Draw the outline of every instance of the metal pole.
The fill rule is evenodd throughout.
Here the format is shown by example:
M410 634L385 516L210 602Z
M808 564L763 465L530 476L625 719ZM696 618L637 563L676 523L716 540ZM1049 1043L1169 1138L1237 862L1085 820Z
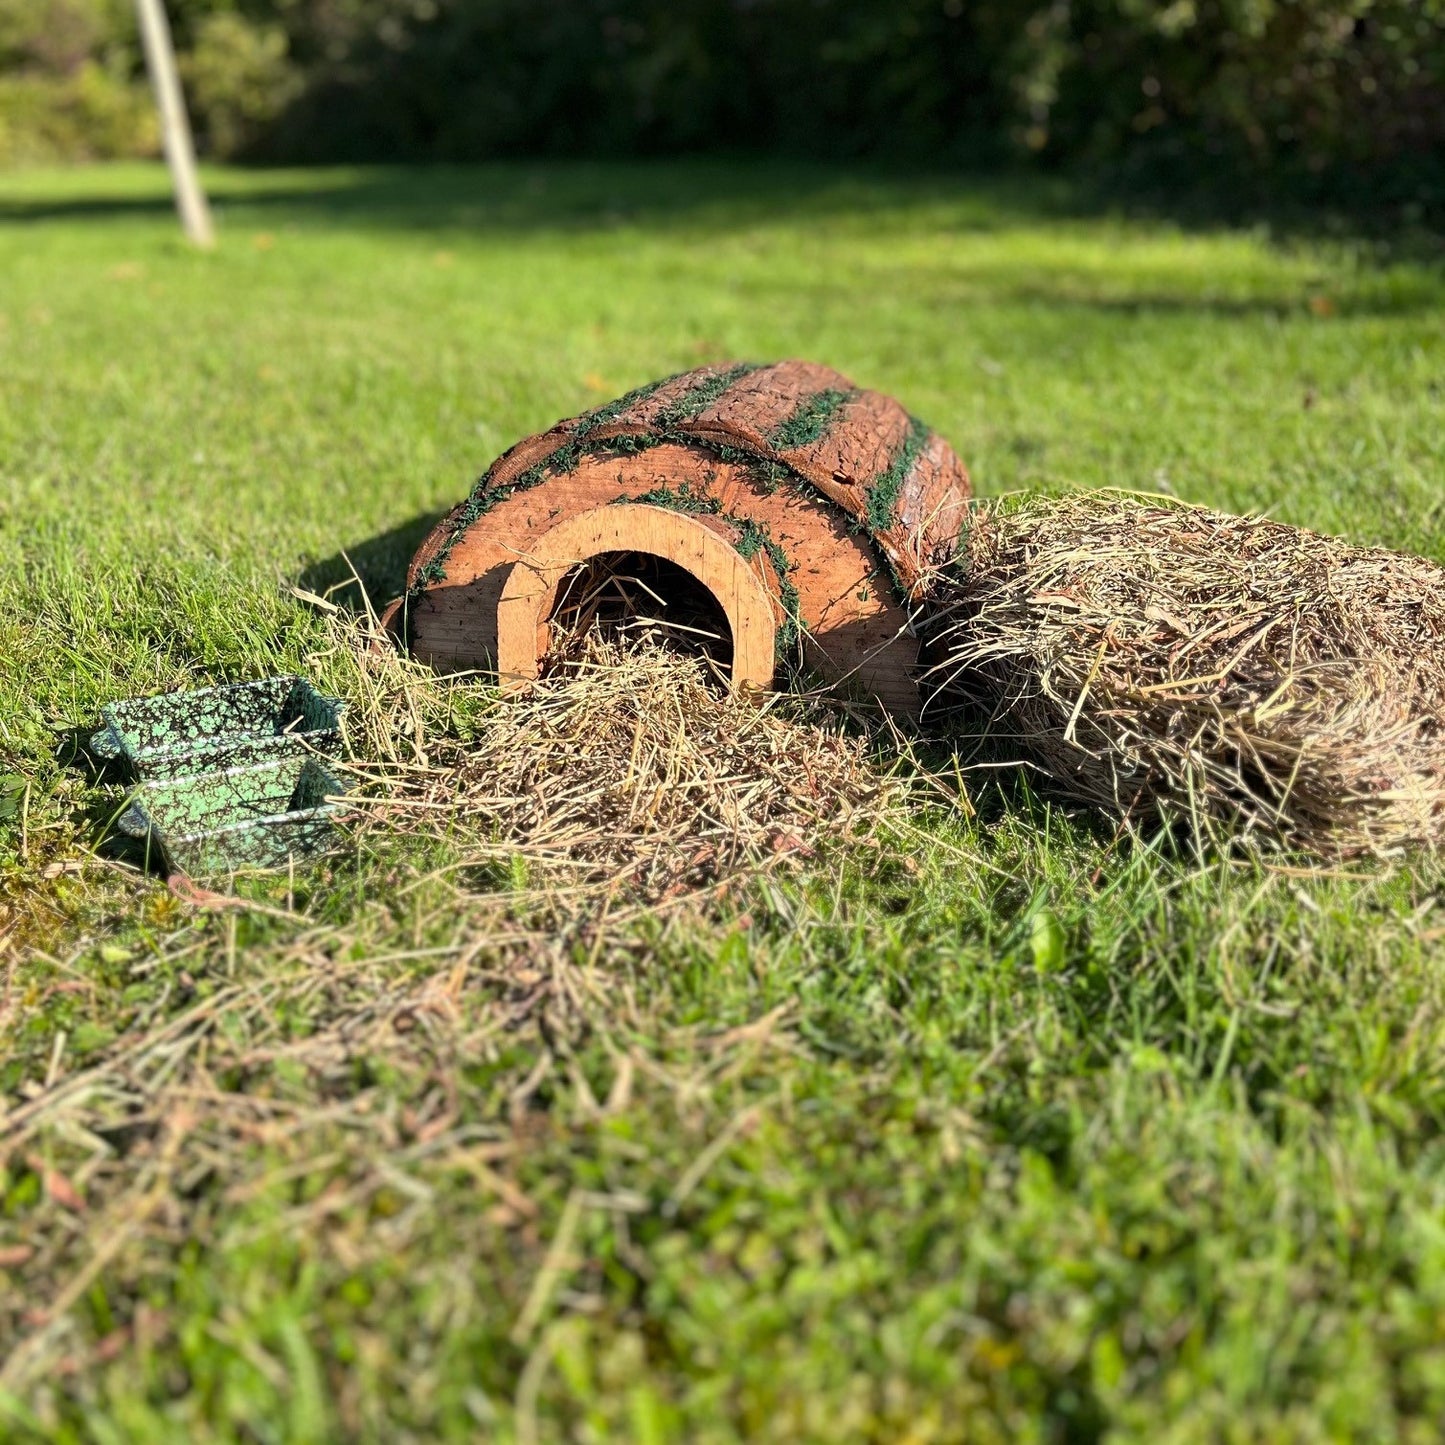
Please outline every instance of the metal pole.
M198 179L191 132L178 77L170 29L162 0L136 0L141 32L147 62L160 114L165 153L172 177L178 211L187 237L197 246L210 248L215 240L210 211Z

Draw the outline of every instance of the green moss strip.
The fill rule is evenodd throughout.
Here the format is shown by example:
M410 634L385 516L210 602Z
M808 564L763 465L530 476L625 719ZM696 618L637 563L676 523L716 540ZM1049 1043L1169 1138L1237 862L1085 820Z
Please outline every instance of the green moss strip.
M586 414L576 434L579 438L583 438L614 420L625 411L643 401L673 380L674 376L650 382Z
M743 377L760 369L757 363L738 363L717 374L705 378L676 401L659 413L655 424L662 429L673 427L703 411Z
M568 441L548 456L523 472L512 482L504 486L484 488L485 476L478 482L459 512L446 541L435 556L418 575L417 582L409 594L413 596L425 587L446 580L445 563L458 540L474 523L512 495L532 488L550 476L564 475L574 470L584 457L595 455L618 455L635 453L660 444L665 438L651 435L614 437L597 442ZM588 422L589 428L598 423Z
M888 466L876 476L867 489L868 499L868 528L874 534L886 530L892 523L897 500L903 484L930 439L930 427L910 415L908 430Z
M761 551L765 550L774 567L779 583L779 598L786 618L775 633L775 657L779 665L790 666L797 662L796 652L802 633L799 591L789 578L794 567L785 550L762 525L751 520L729 516L728 520L738 526L741 531L735 548L745 560L750 561Z
M806 399L769 437L769 444L781 450L790 450L816 442L829 430L838 411L858 393L853 390L826 389Z
M743 376L759 368L753 363L740 363L708 378L663 412L654 427L643 433L588 442L588 434L615 418L673 378L650 384L589 414L571 439L505 486L486 490L480 481L458 513L447 541L419 575L408 597L445 580L447 558L464 531L508 497L537 485L549 476L566 475L588 456L633 454L668 442L704 448L723 461L748 466L768 492L774 492L788 478L828 505L832 505L808 480L778 460L738 446L706 442L675 429L681 421L705 408ZM900 487L928 439L930 429L913 418L908 433L889 467L870 485L868 519L853 526L871 536L889 525ZM807 399L769 438L770 445L783 449L811 444L826 433L839 410L858 393L830 388ZM798 592L787 578L793 567L782 548L753 522L730 518L744 530L739 549L748 558L765 545L779 576L781 600L789 620L779 629L779 661L792 652L801 635ZM631 500L696 512L717 512L716 502L690 492L686 484L678 489L660 488ZM748 552L743 547L753 533L759 534Z
M689 514L721 514L721 505L717 499L692 491L689 483L685 482L675 489L660 487L636 496L625 496L614 499L613 505L636 504L647 504Z
M758 363L740 363L703 380L662 413L655 428L647 434L615 437L602 442L588 442L588 437L672 381L676 375L648 383L584 415L572 439L503 488L484 489L485 475L477 484L459 512L446 543L420 573L412 593L445 580L445 563L458 538L475 522L508 497L540 483L547 475L564 475L575 469L584 457L600 453L633 454L670 440L686 442L689 438L670 435L671 427L702 410L743 376L759 369Z
M782 464L771 460L753 460L748 467L753 479L767 495L775 495L789 478L796 475L788 468Z

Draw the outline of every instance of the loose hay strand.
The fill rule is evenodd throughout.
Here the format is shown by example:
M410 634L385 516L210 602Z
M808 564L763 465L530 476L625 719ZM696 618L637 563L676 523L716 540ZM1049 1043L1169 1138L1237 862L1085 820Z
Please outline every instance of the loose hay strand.
M978 505L957 567L933 580L936 706L960 705L1044 772L1069 796L1130 818L1151 810L1336 856L1438 846L1445 833L1445 568L1427 560L1350 543L1271 521L1103 491Z

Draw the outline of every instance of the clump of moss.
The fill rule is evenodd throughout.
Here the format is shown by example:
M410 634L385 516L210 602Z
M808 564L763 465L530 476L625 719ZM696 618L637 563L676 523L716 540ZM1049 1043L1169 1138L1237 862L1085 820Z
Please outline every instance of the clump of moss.
M855 390L842 390L829 388L810 396L787 418L775 429L768 439L770 445L784 451L809 445L825 435L840 409L858 394Z
M877 476L868 488L868 527L874 533L885 530L891 525L898 496L904 482L927 445L931 434L929 426L910 415L908 430L886 469Z

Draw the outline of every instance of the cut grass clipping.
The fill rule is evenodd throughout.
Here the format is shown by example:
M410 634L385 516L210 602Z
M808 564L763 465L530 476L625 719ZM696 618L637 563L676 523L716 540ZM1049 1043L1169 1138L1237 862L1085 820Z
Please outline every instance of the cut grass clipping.
M939 583L937 705L960 702L984 710L986 734L1042 770L1066 794L1132 819L1153 811L1332 855L1390 854L1412 845L1438 846L1445 833L1445 569L1430 561L1347 542L1266 520L1101 492L985 504L977 510L958 569Z
M789 856L810 857L817 839L860 836L902 805L904 786L875 767L864 741L841 733L835 713L795 698L775 697L766 704L724 693L708 660L661 648L649 636L605 638L595 631L568 640L567 661L525 691L484 711L469 728L428 742L424 761L381 770L382 795L359 805L366 816L361 832L423 832L454 844L462 837L471 862L521 870L535 883L616 886L628 897L661 900L722 883L740 872Z

